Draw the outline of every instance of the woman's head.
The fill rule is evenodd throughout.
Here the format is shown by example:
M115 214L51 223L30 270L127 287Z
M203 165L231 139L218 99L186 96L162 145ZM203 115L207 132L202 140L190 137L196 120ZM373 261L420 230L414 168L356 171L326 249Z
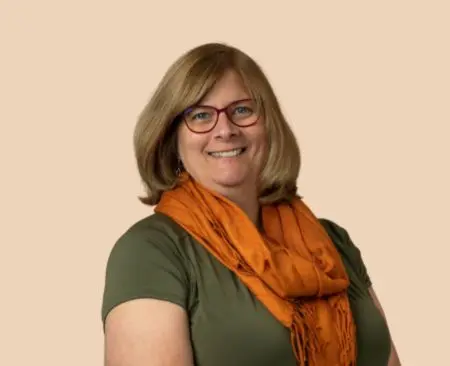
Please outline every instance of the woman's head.
M276 97L264 73L253 59L238 49L224 44L210 43L195 48L182 55L167 71L139 118L136 126L134 139L135 151L139 171L148 195L141 201L152 205L157 204L163 191L174 188L178 180L178 172L181 167L186 170L198 181L208 187L226 195L226 191L244 185L254 186L262 204L291 198L296 192L296 182L300 166L300 152L294 136L282 113Z

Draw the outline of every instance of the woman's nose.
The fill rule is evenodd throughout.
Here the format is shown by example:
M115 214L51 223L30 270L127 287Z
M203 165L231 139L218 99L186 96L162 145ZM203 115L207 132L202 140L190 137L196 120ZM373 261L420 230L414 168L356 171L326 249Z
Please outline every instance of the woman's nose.
M238 126L234 125L230 120L225 112L223 112L219 114L217 124L214 130L215 136L217 138L219 138L226 139L239 134L240 130Z

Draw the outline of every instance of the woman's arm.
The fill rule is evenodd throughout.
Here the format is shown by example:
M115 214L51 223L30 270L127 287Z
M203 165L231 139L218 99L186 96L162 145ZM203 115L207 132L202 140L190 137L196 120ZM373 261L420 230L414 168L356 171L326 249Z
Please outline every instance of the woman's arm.
M391 340L391 352L389 360L388 366L401 366L400 360L393 341ZM385 313L377 296L373 288L374 287L369 287L369 292L375 304L380 311L381 313L384 317L386 320L386 316Z
M194 366L189 334L188 321L186 312L182 307L170 302L152 299L139 299L125 302L112 310L105 320L105 366Z

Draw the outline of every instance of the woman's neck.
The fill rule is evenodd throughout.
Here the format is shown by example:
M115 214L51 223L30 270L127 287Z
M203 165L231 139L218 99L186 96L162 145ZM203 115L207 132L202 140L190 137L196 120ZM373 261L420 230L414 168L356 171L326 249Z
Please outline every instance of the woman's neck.
M261 226L260 219L260 206L257 194L254 190L251 192L232 192L235 194L226 194L227 198L234 202L238 206L241 208L241 209L258 228Z
M260 215L260 206L258 194L256 187L255 189L256 184L246 184L241 186L231 187L227 187L219 185L207 187L210 189L222 195L237 205L249 218L260 230L262 226Z

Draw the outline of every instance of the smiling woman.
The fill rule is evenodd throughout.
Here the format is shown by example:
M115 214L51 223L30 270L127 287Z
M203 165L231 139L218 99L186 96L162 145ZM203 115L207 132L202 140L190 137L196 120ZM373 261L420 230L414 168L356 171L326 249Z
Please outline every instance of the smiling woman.
M106 366L174 365L185 366L257 365L302 366L399 365L382 310L374 294L362 256L345 229L330 220L317 218L297 192L296 183L300 167L300 151L293 133L282 113L273 90L261 69L252 58L234 47L213 43L196 47L180 57L169 69L138 120L135 132L135 150L139 171L146 188L142 203L155 206L155 213L133 224L116 242L108 260L102 310L104 324Z
M242 197L247 202L249 214L252 220L256 220L258 213L258 193L256 189L263 162L267 154L265 125L260 111L257 111L253 102L249 97L239 76L234 70L228 70L218 81L215 86L201 102L201 106L190 107L183 115L185 123L180 125L178 133L178 152L184 167L195 180L200 182L207 187L226 196L236 202L244 204ZM254 196L252 202L246 199L250 196ZM248 206L250 202L254 203L253 207Z

